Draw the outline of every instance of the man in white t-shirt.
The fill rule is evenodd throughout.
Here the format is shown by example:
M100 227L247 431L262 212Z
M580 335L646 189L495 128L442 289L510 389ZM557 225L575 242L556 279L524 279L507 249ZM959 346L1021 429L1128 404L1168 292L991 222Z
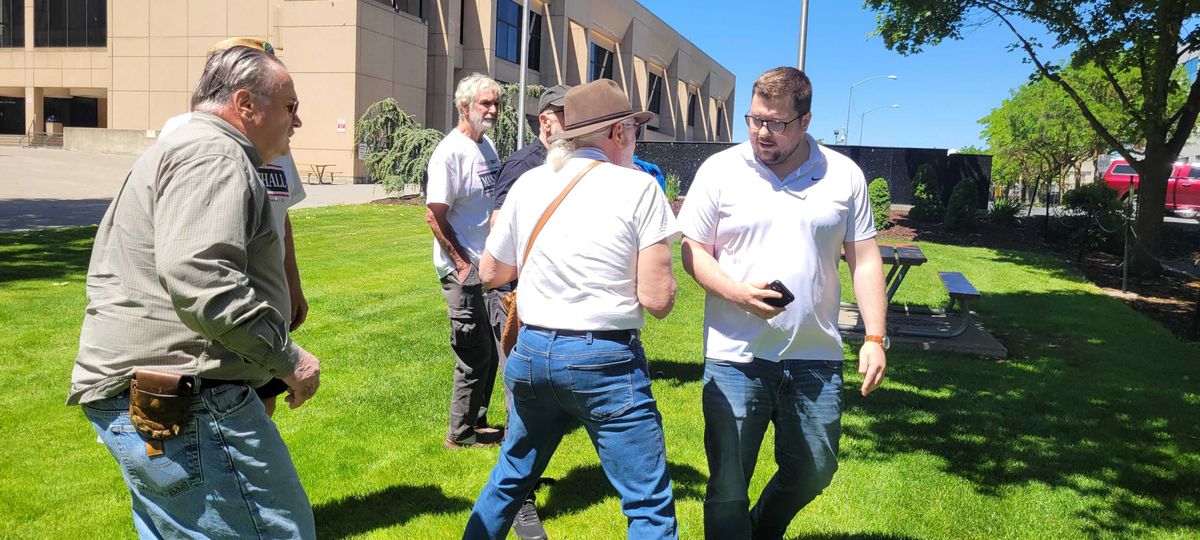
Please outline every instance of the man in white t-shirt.
M266 189L270 204L273 229L282 240L281 245L284 250L284 272L289 290L289 312L290 318L289 331L295 331L305 322L308 312L308 305L302 286L295 253L292 231L288 210L306 198L306 194L293 158L289 153L259 167L257 172ZM262 50L274 56L274 47L263 38L236 37L218 41L209 52L210 55L237 45ZM282 380L274 379L265 385L255 389L261 399L269 415L273 415L276 404L276 397L288 389ZM170 117L159 130L158 139L164 139L191 121L194 114L189 112Z
M501 431L487 426L486 415L499 363L499 345L489 315L488 302L498 302L496 295L485 291L478 275L480 258L489 230L489 221L495 197L494 191L501 162L491 141L485 134L494 124L498 109L500 90L498 83L476 72L460 81L454 94L460 121L435 148L427 168L427 221L433 233L433 260L448 308L451 330L451 344L456 360L449 416L449 429L443 445L451 449L475 446L495 446L503 438Z
M886 305L883 275L866 183L860 168L847 158L820 145L808 134L812 89L808 76L795 68L783 67L767 71L754 83L748 121L750 141L711 156L697 172L679 215L684 269L707 291L704 328L705 364L703 399L706 450L710 474L704 512L706 538L782 538L793 517L829 484L836 470L841 418L843 349L838 327L840 297L839 258L844 247L867 337L859 352L858 372L864 374L863 397L881 384L886 366ZM776 472L750 510L748 489L767 424L774 424ZM795 299L784 307L773 306L785 296L769 285L777 280Z

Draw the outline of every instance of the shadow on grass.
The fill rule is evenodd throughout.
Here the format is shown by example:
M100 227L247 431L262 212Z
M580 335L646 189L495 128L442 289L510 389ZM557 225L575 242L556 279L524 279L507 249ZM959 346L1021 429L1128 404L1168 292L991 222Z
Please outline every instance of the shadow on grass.
M72 227L13 233L0 233L0 283L26 279L59 278L86 272L89 262L93 241L97 231L96 226L84 227Z
M384 490L363 496L355 496L318 505L313 508L318 538L343 538L357 535L377 529L401 525L420 515L427 514L443 514L463 511L471 508L473 501L457 497L447 497L440 487L432 485L418 486L393 486Z
M1075 491L1085 497L1085 507L1077 513L1087 535L1144 535L1156 530L1196 530L1200 525L1200 403L1196 396L1196 381L1200 379L1200 350L1179 342L1156 323L1099 294L990 294L980 308L982 320L987 321L989 312L1012 319L1005 329L1006 341L1015 362L963 361L961 357L894 350L889 360L888 387L864 400L856 392L846 391L848 413L863 416L862 425L844 425L844 435L864 441L843 454L842 459L885 462L896 453L928 454L944 459L943 471L969 480L980 494L999 497L1008 489L1038 484Z
M691 362L657 358L649 360L649 367L652 381L672 381L676 384L685 384L702 380L704 369L703 361Z
M576 513L594 505L604 498L610 496L617 496L616 490L612 487L600 465L596 464L573 469L557 480L547 493L544 503L539 502L539 515L544 518ZM691 465L668 461L668 472L672 481L673 493L676 500L685 499L703 500L707 476Z
M914 540L916 537L898 535L882 533L813 533L809 534L801 534L790 538L789 540Z

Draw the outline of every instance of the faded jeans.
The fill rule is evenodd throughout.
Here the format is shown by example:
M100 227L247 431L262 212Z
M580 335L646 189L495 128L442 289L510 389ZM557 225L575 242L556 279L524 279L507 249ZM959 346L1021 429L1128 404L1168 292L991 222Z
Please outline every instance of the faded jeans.
M181 434L163 441L163 456L148 457L145 440L130 423L128 394L85 404L81 407L119 466L130 493L134 525L140 538L315 538L313 512L287 448L272 420L266 415L261 401L248 385L226 384L201 390L192 401L191 419Z
M521 505L546 468L561 439L577 420L583 424L598 454L602 468L621 498L622 510L628 521L628 538L676 538L677 530L673 492L666 466L665 447L660 414L651 391L646 359L640 342L636 337L625 343L584 336L559 336L555 333L522 328L504 371L504 384L511 393L509 430L497 463L476 502L463 536L467 539L504 539Z
M794 516L829 485L836 470L842 405L842 361L786 360L778 362L755 359L747 364L708 359L705 364L702 395L705 424L705 444L710 474L704 508L705 537L712 539L781 539ZM777 470L764 489L753 509L749 508L748 488L768 423L775 428L775 459Z

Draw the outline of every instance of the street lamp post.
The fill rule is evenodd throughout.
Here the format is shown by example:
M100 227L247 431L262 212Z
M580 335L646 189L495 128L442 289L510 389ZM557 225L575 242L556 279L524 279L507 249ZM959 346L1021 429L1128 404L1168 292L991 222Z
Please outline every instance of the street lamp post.
M873 76L853 84L849 86L848 93L848 102L845 128L843 134L843 142L848 144L849 126L852 104L852 93L854 88L867 82L872 80L884 78L892 80L899 78L895 75L882 75L880 76Z
M804 72L806 57L806 48L808 21L808 0L801 0L801 14L798 53L798 69Z
M869 110L863 113L860 117L859 144L861 147L863 135L863 125L866 115L872 112L883 109L892 108L898 108L901 106L898 104L891 104L877 107Z

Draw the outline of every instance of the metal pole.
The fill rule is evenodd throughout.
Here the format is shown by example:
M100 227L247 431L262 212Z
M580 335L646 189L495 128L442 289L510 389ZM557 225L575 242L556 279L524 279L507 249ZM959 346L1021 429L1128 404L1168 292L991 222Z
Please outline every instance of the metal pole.
M522 12L521 39L520 65L519 84L519 92L517 97L518 107L517 130L517 139L515 148L519 150L523 147L524 141L526 89L526 78L528 55L529 29L528 30L530 4L529 0L524 0Z
M863 121L866 120L866 115L876 112L876 110L885 109L894 109L900 107L900 103L894 103L887 106L882 106L869 110L858 118L858 145L863 146Z
M894 80L898 78L896 75L887 75L883 76L873 76L853 84L849 86L848 93L848 101L845 125L843 131L842 141L848 144L849 128L849 124L851 115L852 101L852 95L853 89L857 86L872 80L883 78Z
M801 15L798 52L798 61L797 65L800 72L805 70L808 17L808 0L801 0Z

